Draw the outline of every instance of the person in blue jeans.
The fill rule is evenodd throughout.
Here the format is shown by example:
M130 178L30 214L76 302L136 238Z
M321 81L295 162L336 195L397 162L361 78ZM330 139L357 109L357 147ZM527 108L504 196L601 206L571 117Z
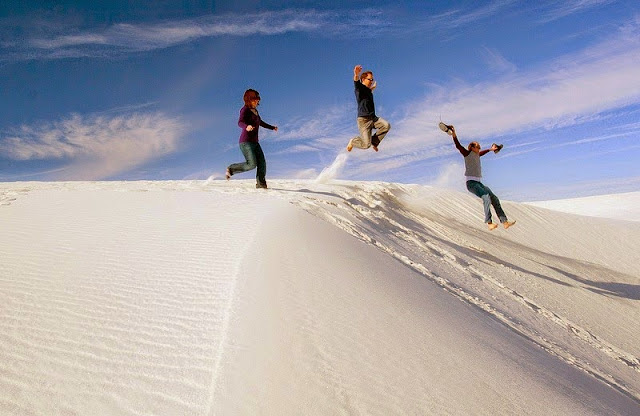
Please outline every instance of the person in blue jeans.
M235 163L228 166L226 170L226 179L229 180L234 174L248 171L257 167L256 181L256 188L267 188L266 177L266 162L263 151L259 143L258 136L259 127L263 127L277 132L278 128L262 121L257 109L261 99L258 91L249 88L244 94L243 98L245 105L241 108L238 122L238 126L242 129L239 141L240 149L245 158L245 162Z
M465 166L466 186L467 190L483 200L485 217L485 221L488 225L489 230L493 230L499 226L492 221L491 205L493 207L500 221L506 229L515 224L515 221L508 221L507 217L502 208L498 197L491 191L491 189L482 183L481 164L480 157L491 151L496 151L500 148L494 143L490 149L481 150L480 144L474 141L470 143L466 149L459 143L454 126L449 124L447 133L451 134L455 145L464 158Z

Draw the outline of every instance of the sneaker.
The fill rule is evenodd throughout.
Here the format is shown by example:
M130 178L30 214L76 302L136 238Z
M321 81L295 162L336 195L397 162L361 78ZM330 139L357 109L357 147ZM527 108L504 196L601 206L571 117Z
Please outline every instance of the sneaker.
M227 168L225 174L226 181L227 179L228 181L231 177L232 176L230 171L229 168Z
M506 229L512 226L517 222L515 221L505 221L503 224L504 228Z
M495 152L496 154L503 148L503 144L499 144L493 143L497 148L498 149L494 150L494 154Z
M441 130L449 135L451 135L453 134L452 125L448 125L440 121L438 125Z
M264 183L256 183L256 189L266 189L268 188L266 182Z
M498 226L498 224L494 223L490 223L492 222L488 223L488 229L491 231L497 228Z

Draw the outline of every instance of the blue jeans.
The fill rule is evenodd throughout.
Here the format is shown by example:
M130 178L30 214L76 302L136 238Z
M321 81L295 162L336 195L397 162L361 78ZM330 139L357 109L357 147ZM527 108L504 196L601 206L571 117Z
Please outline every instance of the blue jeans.
M245 162L232 164L228 168L231 175L251 170L257 167L257 172L256 176L257 184L262 185L266 185L266 161L260 145L258 142L243 142L239 144L241 152L242 152L245 158Z
M502 208L498 197L486 186L480 182L472 180L468 180L466 183L467 190L482 199L483 201L485 217L485 223L492 223L491 205L492 204L501 223L507 222L507 218Z

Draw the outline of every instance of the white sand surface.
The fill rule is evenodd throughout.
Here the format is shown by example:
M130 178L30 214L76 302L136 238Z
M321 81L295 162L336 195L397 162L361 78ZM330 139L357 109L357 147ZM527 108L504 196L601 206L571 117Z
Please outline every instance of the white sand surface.
M1 183L0 193L0 415L377 415L416 414L543 415L640 415L640 223L580 216L504 201L503 205L516 227L489 232L483 223L481 201L470 195L420 186L369 182L270 180L270 190L255 190L252 181L220 181Z
M640 192L628 192L619 194L605 195L600 195L585 197L555 200L531 202L528 204L558 211L588 216L617 219L623 220L640 222Z

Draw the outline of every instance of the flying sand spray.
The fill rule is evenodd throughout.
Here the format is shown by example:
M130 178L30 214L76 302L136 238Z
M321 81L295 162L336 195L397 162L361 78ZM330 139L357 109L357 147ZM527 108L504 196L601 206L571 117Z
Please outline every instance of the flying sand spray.
M323 169L322 171L315 180L316 183L324 184L337 177L342 171L345 165L348 158L348 153L339 153L334 160L331 165Z

